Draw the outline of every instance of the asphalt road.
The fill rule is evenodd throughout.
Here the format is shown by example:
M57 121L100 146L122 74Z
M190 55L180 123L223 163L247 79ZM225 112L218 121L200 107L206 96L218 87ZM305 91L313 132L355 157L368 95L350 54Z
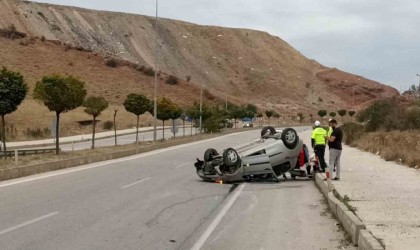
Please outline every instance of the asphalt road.
M91 149L92 141L83 141L81 142L76 142L72 145L73 144L64 143L60 145L61 150L66 151L78 150ZM136 139L136 134L131 134L127 135L122 135L117 137L117 141L118 145L124 145L131 144L135 143ZM95 147L99 147L110 146L115 145L115 140L113 136L112 138L96 139L95 142ZM138 138L139 142L146 141L153 141L153 131L148 131L146 132L139 132ZM191 129L190 127L185 127L185 135L187 136L192 134L196 134L196 128ZM172 138L173 134L170 129L165 129L165 135L164 133L165 138ZM175 135L178 137L184 136L183 128L179 126L178 133ZM158 140L163 138L163 134L162 130L157 130L157 138Z
M0 183L0 250L15 249L223 249L355 249L345 245L345 237L327 211L322 196L312 181L289 181L278 183L248 183L237 185L219 184L203 182L196 176L193 164L195 157L201 157L205 149L210 146L219 149L234 145L240 145L258 137L259 131L250 131L155 151L131 157L83 166Z

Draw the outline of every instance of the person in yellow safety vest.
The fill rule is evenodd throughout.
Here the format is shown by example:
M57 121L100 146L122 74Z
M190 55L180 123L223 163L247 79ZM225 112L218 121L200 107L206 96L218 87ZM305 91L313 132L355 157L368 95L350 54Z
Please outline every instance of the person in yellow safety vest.
M312 133L311 140L312 148L314 149L315 153L315 154L318 158L322 173L326 171L325 170L327 166L325 160L325 155L326 141L325 136L326 138L328 134L325 129L321 127L321 123L319 121L315 121L315 127Z
M332 125L331 122L333 120L331 117L328 122L329 122L329 123L328 137L330 137L333 131Z

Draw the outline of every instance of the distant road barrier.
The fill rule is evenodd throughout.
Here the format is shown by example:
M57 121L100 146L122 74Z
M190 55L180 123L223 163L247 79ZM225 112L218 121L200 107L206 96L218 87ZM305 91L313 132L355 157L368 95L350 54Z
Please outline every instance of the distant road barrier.
M0 156L4 158L15 158L15 162L17 166L18 162L19 155L23 156L30 155L42 154L55 152L56 148L54 147L50 147L46 148L41 148L27 149L23 149L7 150L5 154L4 151L0 152Z

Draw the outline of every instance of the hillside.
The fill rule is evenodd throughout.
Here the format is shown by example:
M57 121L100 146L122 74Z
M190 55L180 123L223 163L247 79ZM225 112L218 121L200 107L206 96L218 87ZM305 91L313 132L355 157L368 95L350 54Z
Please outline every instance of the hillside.
M197 25L180 21L161 19L159 25L159 68L162 72L159 93L167 96L184 106L188 106L198 97L199 89L203 84L207 90L206 97L221 102L226 99L238 104L255 103L262 109L273 108L286 117L301 111L308 114L322 108L333 110L340 108L352 109L354 104L356 109L376 99L399 95L395 89L367 79L323 66L316 62L305 57L280 38L258 31ZM89 94L100 94L110 99L113 106L121 111L121 115L125 117L121 104L127 94L133 91L143 92L150 97L153 79L129 66L109 68L104 63L108 57L115 57L145 67L154 66L155 23L153 18L139 15L98 11L22 1L0 0L0 28L5 29L13 24L19 32L24 32L28 37L22 45L22 39L16 40L0 38L0 60L2 65L22 72L31 87L45 74L54 73L64 73L76 75L87 83ZM29 107L30 113L38 112L39 122L45 125L52 115L29 98L18 112L12 116L14 120L26 119L25 110ZM191 75L191 82L183 81L177 87L164 84L164 75L174 75L182 80ZM71 112L63 119L88 119L82 112ZM43 42L32 37L45 37L47 41ZM105 119L112 117L105 114ZM125 122L126 127L131 122Z

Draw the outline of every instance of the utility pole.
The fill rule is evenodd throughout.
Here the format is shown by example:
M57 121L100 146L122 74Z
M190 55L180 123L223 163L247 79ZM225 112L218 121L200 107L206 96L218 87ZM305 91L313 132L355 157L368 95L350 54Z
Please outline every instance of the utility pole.
M416 74L419 78L419 84L415 92L416 92L416 97L419 98L420 98L420 74Z
M199 132L201 135L202 129L202 105L203 89L203 85L201 86L200 101L200 111L199 124L200 122L199 127Z
M156 38L155 47L155 70L154 89L154 122L153 137L153 141L156 142L157 138L157 83L158 65L157 67L158 61L158 0L156 0L156 12L155 31Z

